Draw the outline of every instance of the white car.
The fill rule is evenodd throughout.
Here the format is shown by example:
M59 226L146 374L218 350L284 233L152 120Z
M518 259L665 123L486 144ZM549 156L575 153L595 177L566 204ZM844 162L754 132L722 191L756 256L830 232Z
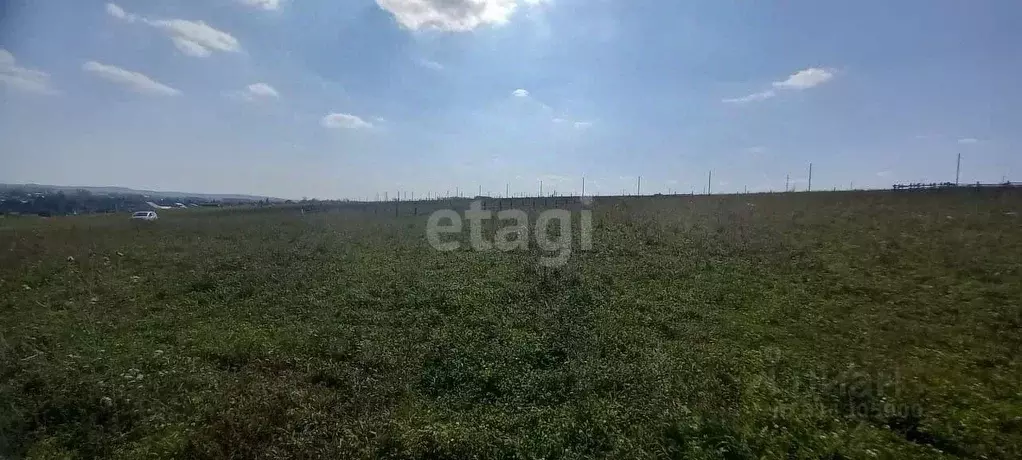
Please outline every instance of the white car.
M131 220L135 220L154 221L158 219L158 215L153 211L138 211L131 216Z

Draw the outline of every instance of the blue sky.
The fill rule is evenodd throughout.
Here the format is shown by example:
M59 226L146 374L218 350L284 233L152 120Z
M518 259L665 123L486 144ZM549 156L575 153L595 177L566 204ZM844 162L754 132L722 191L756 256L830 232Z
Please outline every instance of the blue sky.
M814 188L886 187L895 182L954 180L955 154L963 154L962 181L1022 180L1021 119L1022 4L1012 1L899 0L843 2L797 1L754 2L605 0L323 0L39 1L0 1L0 181L76 185L112 185L161 190L257 194L291 198L375 198L379 192L413 191L417 197L460 189L503 194L507 183L514 194L544 192L577 193L585 175L587 193L615 194L635 189L636 177L642 176L643 192L702 191L713 169L713 191L783 190L787 173L802 190L809 162L814 163Z

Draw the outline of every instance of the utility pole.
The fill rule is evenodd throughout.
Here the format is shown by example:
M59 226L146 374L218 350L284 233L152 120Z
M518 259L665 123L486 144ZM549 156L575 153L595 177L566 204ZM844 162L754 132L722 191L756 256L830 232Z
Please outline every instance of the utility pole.
M543 197L543 182L541 179L540 184L540 194L539 192L540 197Z
M809 169L808 184L807 191L811 193L812 187L812 164L810 161L809 165Z
M585 178L583 175L582 180L582 186L581 197L583 197L584 199L585 193Z
M641 195L641 176L638 176L637 181L637 196Z
M785 192L788 192L790 187L790 173L786 175L786 181Z
M509 198L510 197L509 184L508 182L506 185L506 189L505 198Z
M961 154L959 152L957 156L956 178L955 182L956 186L959 185L960 173L961 158Z
M712 180L712 170L710 170L708 174L707 191L707 195L710 195L712 192L712 188L711 184Z
M459 187L456 186L456 191L455 195L458 197L460 197L460 191Z

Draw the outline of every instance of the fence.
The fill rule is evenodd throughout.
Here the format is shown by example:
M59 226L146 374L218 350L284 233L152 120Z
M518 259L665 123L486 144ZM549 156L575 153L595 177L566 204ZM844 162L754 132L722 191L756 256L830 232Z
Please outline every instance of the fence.
M958 184L947 182L942 183L920 183L898 184L893 184L893 190L923 190L946 189L992 188L1018 188L1022 187L1022 182L987 183L987 184L977 182L973 184Z

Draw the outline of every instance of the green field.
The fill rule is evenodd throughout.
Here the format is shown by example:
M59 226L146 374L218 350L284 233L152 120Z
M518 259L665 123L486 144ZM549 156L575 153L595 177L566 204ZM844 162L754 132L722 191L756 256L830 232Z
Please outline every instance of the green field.
M926 192L846 192L697 197L598 198L593 206L593 250L573 253L567 266L547 270L537 265L538 250L510 252L436 251L425 242L426 211L445 203L359 206L281 207L165 212L149 226L130 223L125 215L0 219L0 457L19 458L800 458L1022 458L1022 192L1007 190ZM532 210L529 199L514 203Z

